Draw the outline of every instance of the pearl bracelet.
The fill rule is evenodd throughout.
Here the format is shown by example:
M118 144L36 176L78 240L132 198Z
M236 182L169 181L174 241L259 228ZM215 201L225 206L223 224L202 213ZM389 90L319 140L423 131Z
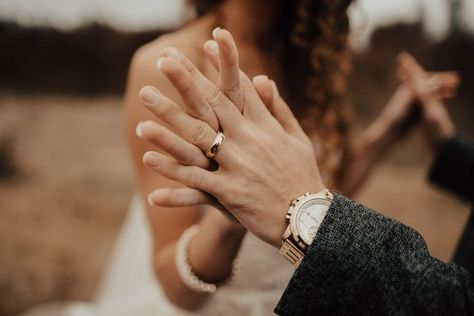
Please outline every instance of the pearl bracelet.
M234 278L239 268L239 264L238 259L234 260L232 270L228 278L218 284L207 283L200 279L193 271L189 263L187 249L190 241L197 233L199 229L199 225L193 225L184 231L177 243L176 248L176 255L175 260L179 276L185 285L192 290L199 293L207 293L211 294L217 291L218 286L231 282Z

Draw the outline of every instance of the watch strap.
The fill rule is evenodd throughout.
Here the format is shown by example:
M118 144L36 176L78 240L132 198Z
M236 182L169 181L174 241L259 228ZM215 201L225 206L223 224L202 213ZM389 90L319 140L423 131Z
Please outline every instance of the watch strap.
M279 251L281 255L287 259L290 263L297 267L299 266L304 256L304 254L291 240L287 239L285 239Z

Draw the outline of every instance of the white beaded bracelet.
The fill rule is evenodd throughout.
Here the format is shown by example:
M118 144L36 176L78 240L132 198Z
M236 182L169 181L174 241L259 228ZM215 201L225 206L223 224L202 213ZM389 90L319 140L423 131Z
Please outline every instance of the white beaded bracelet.
M177 243L176 248L176 255L175 260L179 276L185 285L192 290L199 293L209 293L211 294L216 292L219 285L222 285L233 280L239 268L239 264L237 259L234 261L231 273L226 280L218 284L207 283L203 281L196 275L194 273L189 263L187 251L188 246L191 239L199 230L199 225L193 225L184 231Z

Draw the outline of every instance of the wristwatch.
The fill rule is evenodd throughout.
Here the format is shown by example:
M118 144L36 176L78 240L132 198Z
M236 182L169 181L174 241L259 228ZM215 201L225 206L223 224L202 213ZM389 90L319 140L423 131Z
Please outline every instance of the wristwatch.
M282 245L280 249L280 254L297 267L301 262L307 249L313 241L326 214L333 200L333 193L326 189L316 194L308 193L292 201L287 213L286 218L289 224L282 238Z

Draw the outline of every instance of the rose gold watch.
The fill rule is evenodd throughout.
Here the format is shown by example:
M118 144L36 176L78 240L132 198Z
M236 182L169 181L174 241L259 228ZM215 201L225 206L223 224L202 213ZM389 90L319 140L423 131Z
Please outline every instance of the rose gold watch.
M326 214L333 200L333 194L326 189L316 194L307 193L291 202L290 207L287 213L286 218L289 224L282 238L282 245L279 253L294 265L299 266L307 249L313 241Z

